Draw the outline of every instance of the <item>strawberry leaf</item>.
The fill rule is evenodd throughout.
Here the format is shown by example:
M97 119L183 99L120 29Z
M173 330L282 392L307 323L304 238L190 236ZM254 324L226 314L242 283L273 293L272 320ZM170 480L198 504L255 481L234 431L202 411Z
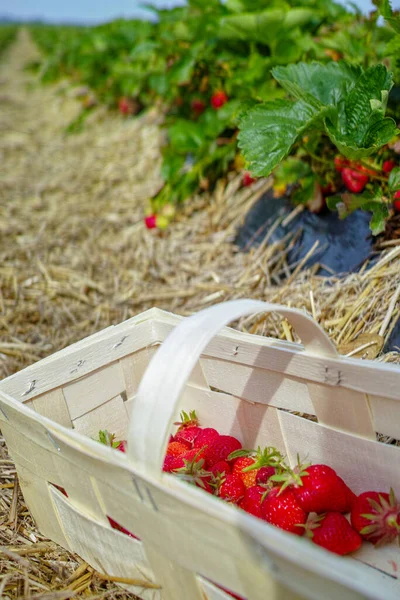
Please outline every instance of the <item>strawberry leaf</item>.
M360 68L346 63L331 62L324 65L317 62L308 63L300 62L300 63L289 65L285 67L277 67L272 70L273 77L292 95L297 99L305 101L320 107L323 106L336 105L343 100L362 72Z
M311 127L317 119L321 117L321 111L301 101L293 102L286 100L279 100L256 106L247 112L240 121L240 130L238 138L239 147L241 148L246 159L249 163L251 171L255 176L267 176L289 153L294 145L307 128Z
M389 92L392 86L392 76L383 65L379 64L368 69L364 73L359 67L355 67L342 62L323 64L314 62L309 64L301 63L273 69L272 73L275 78L298 102L286 100L262 104L248 110L240 121L239 145L254 174L258 176L267 176L291 151L300 138L309 130L315 130L321 134L327 134L343 155L353 160L369 156L389 141L398 132L395 122L390 118L384 117Z
M373 4L378 8L381 14L385 19L397 33L400 33L400 17L393 15L393 11L391 6L391 2L388 0L373 0Z
M373 190L369 189L360 194L343 193L341 196L336 195L327 199L328 208L332 210L337 209L340 219L344 219L353 212L358 209L372 212L370 227L373 235L377 235L385 230L385 222L389 214L388 206L382 200L382 190L380 186L376 186Z
M394 192L400 189L400 167L395 167L391 172L389 176L388 182L389 188L391 192Z

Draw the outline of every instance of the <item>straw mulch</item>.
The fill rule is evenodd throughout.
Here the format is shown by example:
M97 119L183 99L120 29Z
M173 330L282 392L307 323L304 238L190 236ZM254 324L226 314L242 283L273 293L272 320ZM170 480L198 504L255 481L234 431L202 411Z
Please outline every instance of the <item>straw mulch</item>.
M234 298L253 297L309 310L345 354L400 363L400 353L379 354L399 315L400 246L395 240L382 249L377 265L343 279L318 277L316 269L304 270L302 262L290 273L285 259L294 237L269 245L270 229L265 231L265 241L257 248L241 253L232 243L247 211L270 186L270 181L259 181L249 189L240 189L240 176L220 182L213 194L194 197L166 233L145 230L143 222L145 200L160 187L160 146L163 140L156 109L137 119L124 120L99 108L91 114L82 132L68 136L64 129L79 114L80 106L73 88L66 82L46 87L37 84L34 76L24 71L23 65L37 52L24 31L0 66L0 147L1 167L0 190L0 377L4 377L80 339L153 306L186 315L217 302ZM15 471L2 442L0 449L0 598L61 599L76 596L91 598L134 598L111 582L106 582L78 557L71 555L39 535L19 492ZM259 315L234 324L243 330L293 339L289 325L277 318Z

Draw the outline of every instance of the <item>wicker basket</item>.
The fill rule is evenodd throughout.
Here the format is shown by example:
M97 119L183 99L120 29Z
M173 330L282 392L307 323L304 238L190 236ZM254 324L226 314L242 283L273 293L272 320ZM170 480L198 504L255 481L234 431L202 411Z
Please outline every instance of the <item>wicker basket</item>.
M130 580L129 590L145 599L182 600L231 599L221 585L250 600L309 598L318 600L366 598L388 600L400 598L400 550L394 543L379 550L366 543L354 557L341 558L255 518L160 470L171 426L181 409L196 409L203 424L237 436L245 446L274 445L294 464L298 453L313 462L330 463L357 493L369 489L388 490L391 486L400 497L400 447L376 442L376 431L400 439L400 368L391 365L340 357L322 329L301 311L250 300L240 300L217 305L186 319L154 309L75 344L0 382L0 425L16 466L24 497L42 533L77 554L101 572ZM223 327L237 318L262 311L277 311L290 321L305 346L237 332ZM91 440L103 427L129 440L127 455ZM110 527L109 517L140 538L135 540ZM293 415L292 411L316 415L318 422ZM55 486L66 489L67 498Z

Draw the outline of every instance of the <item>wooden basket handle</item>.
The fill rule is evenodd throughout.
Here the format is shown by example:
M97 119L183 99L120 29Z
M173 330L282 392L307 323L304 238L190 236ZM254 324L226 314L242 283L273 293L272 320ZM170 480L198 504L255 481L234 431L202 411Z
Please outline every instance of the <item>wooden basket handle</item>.
M302 311L260 301L243 299L221 303L201 311L185 319L174 328L152 358L140 383L137 395L133 405L128 435L128 456L135 464L137 468L155 476L161 477L164 455L173 420L179 407L179 400L192 371L207 345L222 328L238 318L260 312L276 312L289 320L303 344L307 353L322 356L337 356L337 352L332 342L319 325Z

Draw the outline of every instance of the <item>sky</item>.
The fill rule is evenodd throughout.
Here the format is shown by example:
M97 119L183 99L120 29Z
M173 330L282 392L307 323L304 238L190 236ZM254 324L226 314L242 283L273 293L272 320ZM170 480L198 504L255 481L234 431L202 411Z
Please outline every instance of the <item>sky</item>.
M50 21L57 21L95 23L102 22L120 17L128 17L143 16L149 14L139 8L140 0L24 0L0 0L0 17L5 15L25 19L40 17ZM365 13L373 8L371 0L353 0ZM184 0L153 0L153 4L160 6L171 6ZM400 10L400 0L392 0L392 7ZM346 0L339 0L342 4L346 4Z

